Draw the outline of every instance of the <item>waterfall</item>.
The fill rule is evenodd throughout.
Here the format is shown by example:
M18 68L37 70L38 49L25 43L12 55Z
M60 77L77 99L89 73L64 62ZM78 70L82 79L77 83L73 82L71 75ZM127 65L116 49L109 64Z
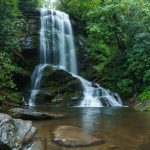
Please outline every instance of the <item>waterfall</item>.
M75 77L80 80L81 83L83 87L83 98L79 106L84 107L93 107L114 106L122 106L122 102L120 98L117 94L103 88L96 84L93 87L92 83L84 79L78 75L77 68L76 51L74 41L73 33L71 23L68 14L65 13L60 11L43 8L41 8L41 20L40 41L40 63L35 69L32 76L32 83L31 81L32 86L31 95L29 99L29 103L30 107L35 105L36 96L40 91L40 86L41 80L43 73L43 71L47 65L53 65L53 66L64 70L69 72Z

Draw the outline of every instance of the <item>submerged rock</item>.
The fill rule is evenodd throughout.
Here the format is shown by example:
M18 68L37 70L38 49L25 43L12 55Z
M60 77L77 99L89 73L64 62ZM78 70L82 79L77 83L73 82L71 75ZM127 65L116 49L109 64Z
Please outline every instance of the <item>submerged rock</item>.
M45 147L46 143L45 138L36 138L38 139L34 139L33 141L23 148L23 150L45 150Z
M56 114L43 112L35 111L29 109L15 108L10 110L11 114L14 118L28 119L35 120L39 119L41 120L46 119L44 120L49 119L54 119L61 118L67 115L63 114Z
M36 132L36 128L33 126L31 121L26 121L19 119L14 119L10 116L5 114L0 113L0 141L6 144L13 150L18 150L22 148L23 144L29 142L35 133Z
M71 126L60 126L55 130L54 134L54 138L53 140L60 145L68 147L73 147L84 146L88 146L97 144L101 144L105 143L104 141L94 137L82 131L83 130L77 127Z

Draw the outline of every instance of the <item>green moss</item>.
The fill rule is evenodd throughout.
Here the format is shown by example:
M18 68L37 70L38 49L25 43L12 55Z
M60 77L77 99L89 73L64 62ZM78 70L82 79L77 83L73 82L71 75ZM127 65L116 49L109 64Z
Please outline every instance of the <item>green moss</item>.
M37 99L37 103L43 101L51 103L63 105L67 105L72 103L72 101L75 101L76 98L76 101L80 99L82 95L83 94L79 92L82 91L82 87L80 81L76 78L75 78L69 73L63 70L59 69L55 69L50 66L49 66L47 67L46 67L43 73L41 88L41 92L38 96Z
M148 87L140 94L139 94L138 98L140 101L144 101L145 100L150 99L150 86Z

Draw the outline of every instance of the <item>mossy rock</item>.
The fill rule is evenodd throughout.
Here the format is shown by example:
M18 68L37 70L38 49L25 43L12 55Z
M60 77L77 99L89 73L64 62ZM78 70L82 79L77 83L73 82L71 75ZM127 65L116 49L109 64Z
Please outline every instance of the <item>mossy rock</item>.
M83 91L82 85L78 78L73 77L69 72L58 68L57 69L49 65L49 66L46 67L43 73L43 75L41 81L41 86L39 94L37 94L36 100L37 104L50 103L64 105L75 105L79 102L83 95L82 91Z

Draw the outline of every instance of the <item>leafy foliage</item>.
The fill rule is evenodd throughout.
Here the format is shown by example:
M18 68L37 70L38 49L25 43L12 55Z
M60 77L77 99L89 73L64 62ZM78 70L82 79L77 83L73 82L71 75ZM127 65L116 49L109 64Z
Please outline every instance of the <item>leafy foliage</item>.
M3 104L9 104L10 101L14 103L17 103L19 99L20 98L15 89L15 84L12 79L12 73L15 69L15 68L12 64L12 62L8 54L4 52L0 52L0 71L1 69L0 74L0 102L1 106Z
M19 44L18 43L20 39L20 33L18 29L18 21L17 16L21 15L20 14L18 9L18 0L12 1L14 0L9 1L9 2L5 0L1 0L3 1L0 1L0 21L1 19L0 28L0 40L1 46L0 44L1 50L9 52L14 49L15 50L20 50Z
M150 87L148 87L139 95L139 99L143 101L144 100L146 100L150 98Z
M20 11L21 4L25 5L28 4L28 7L32 8L36 7L40 4L41 0L28 0L24 1L20 0L1 0L0 3L0 104L3 105L14 105L18 104L21 98L19 92L17 92L16 85L13 80L13 76L15 72L19 66L21 60L17 57L20 55L21 51L21 40L24 34L23 30L25 21L24 22L23 16Z
M12 76L15 69L15 65L12 63L15 58L15 53L21 52L20 51L20 43L19 43L21 35L18 27L19 21L17 17L20 16L20 13L18 9L18 0L11 0L9 1L5 0L1 0L0 3L0 21L1 19L0 26L0 104L3 105L7 103L8 104L13 101L15 102L19 99L13 99L13 97L11 97L12 93L16 93L15 84L12 79Z
M10 59L8 54L3 52L1 52L0 55L0 70L4 70L0 72L0 83L1 83L0 85L0 89L14 88L15 86L15 85L12 80L11 78L12 74L10 73L14 71L14 65L13 67L12 63L11 59Z

